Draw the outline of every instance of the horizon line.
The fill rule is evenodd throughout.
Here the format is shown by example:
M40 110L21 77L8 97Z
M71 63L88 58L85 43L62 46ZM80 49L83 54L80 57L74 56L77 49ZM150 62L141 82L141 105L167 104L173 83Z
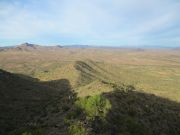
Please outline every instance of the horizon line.
M8 45L1 45L0 43L0 48L7 47L14 47L19 46L26 43L29 44L37 45L46 47L50 46L54 47L53 46L71 47L78 47L79 45L80 49L82 47L91 47L89 48L93 47L91 48L95 47L104 48L102 47L107 48L180 48L180 46L178 45L173 46L171 45L167 46L169 45L108 45L92 44L74 44L76 43L70 44L56 44L58 43L53 44L53 43L49 44L45 44L41 43L43 44L36 43L24 42L20 44Z

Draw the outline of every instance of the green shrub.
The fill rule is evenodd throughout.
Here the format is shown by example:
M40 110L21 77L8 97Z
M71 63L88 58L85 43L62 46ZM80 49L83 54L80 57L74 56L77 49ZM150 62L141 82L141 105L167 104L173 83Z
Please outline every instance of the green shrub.
M86 134L86 129L84 128L82 123L78 121L79 122L75 122L69 126L69 131L71 135L86 135L87 133Z
M86 135L89 131L87 126L87 122L90 127L90 125L94 128L93 130L98 132L105 127L106 124L105 123L104 124L106 115L111 107L110 101L101 95L96 95L94 96L79 98L75 103L74 109L73 107L70 112L66 115L65 122L69 127L69 131L71 135Z
M75 102L77 103L75 103L77 107L78 107L85 111L86 114L88 118L94 118L96 116L105 117L108 111L111 107L110 101L101 95L97 95L89 97L81 98L80 99Z

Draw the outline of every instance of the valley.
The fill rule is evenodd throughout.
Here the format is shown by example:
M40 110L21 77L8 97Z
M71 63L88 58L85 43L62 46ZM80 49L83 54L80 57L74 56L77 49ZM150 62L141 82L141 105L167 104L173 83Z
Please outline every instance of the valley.
M118 133L132 135L155 135L160 133L178 135L180 131L179 127L180 121L180 50L171 48L163 48L159 49L147 48L140 49L136 48L96 48L90 47L86 48L60 47L44 47L26 43L17 47L3 49L0 53L0 105L1 109L0 114L1 121L0 122L1 127L0 134L7 135L101 135L118 135Z
M111 82L116 84L121 83L134 86L141 91L158 95L159 96L165 97L175 101L180 101L180 53L178 49L176 50L172 48L152 49L114 48L66 48L52 49L48 48L44 49L39 49L31 50L32 47L27 46L28 49L24 50L16 50L11 49L0 53L0 68L9 71L13 73L17 73L24 74L31 77L39 79L41 81L50 81L65 78L69 80L73 88L80 92L80 95L88 96L86 95L90 94L86 90L86 86L91 87L90 85L94 83L98 85L101 92L105 92L103 90L104 88L106 92L106 86L105 86L99 82L102 81ZM82 94L82 91L86 91L86 94ZM85 90L82 90L84 86Z

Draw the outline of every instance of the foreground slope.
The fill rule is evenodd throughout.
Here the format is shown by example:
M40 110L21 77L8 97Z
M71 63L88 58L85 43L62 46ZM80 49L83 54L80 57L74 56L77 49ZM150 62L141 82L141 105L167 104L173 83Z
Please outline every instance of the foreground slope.
M90 96L81 98L76 101L71 113L67 114L66 121L69 126L70 133L73 135L86 135L84 134L91 135L180 135L180 104L166 99L155 96L155 95L138 92L131 86L115 86L113 92L109 92L98 95Z
M121 134L130 135L180 135L180 104L176 102L163 98L137 91L133 86L128 85L117 84L95 78L95 74L91 73L94 79L90 80L86 81L85 85L80 87L82 91L80 93L85 89L85 94L81 97L77 98L75 93L74 93L68 80L64 79L41 82L30 77L18 74L14 74L1 70L0 71L0 109L1 107L0 116L0 125L1 127L0 134L7 135L69 135L117 135ZM90 88L89 90L99 91L98 87L102 87L102 92L106 86L107 91L105 93L99 92L95 92L92 94L86 89ZM78 62L78 65L82 67L84 64ZM87 93L93 96L86 96ZM90 68L85 70L94 70Z
M32 78L22 75L12 74L2 70L0 70L0 110L1 108L0 115L0 124L1 128L0 130L0 134L5 135L10 134L14 135L16 134L20 134L25 131L30 131L33 129L42 130L48 134L52 134L58 131L57 135L60 134L67 134L66 126L65 126L63 121L64 117L63 116L65 112L62 108L66 105L61 101L64 101L67 106L69 102L68 97L71 93L70 89L71 89L70 85L68 81L64 79L57 81L62 84L61 89L55 89L43 83L37 81Z

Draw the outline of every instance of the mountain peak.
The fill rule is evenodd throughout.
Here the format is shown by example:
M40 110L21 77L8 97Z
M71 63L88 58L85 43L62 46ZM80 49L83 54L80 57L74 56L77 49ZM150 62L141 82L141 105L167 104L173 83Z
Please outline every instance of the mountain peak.
M21 44L16 47L16 49L21 50L25 50L27 51L34 50L42 47L40 46L35 44L31 44L26 42L26 43Z
M24 43L23 43L20 45L18 46L20 46L33 47L37 46L39 45L31 44L26 42Z

